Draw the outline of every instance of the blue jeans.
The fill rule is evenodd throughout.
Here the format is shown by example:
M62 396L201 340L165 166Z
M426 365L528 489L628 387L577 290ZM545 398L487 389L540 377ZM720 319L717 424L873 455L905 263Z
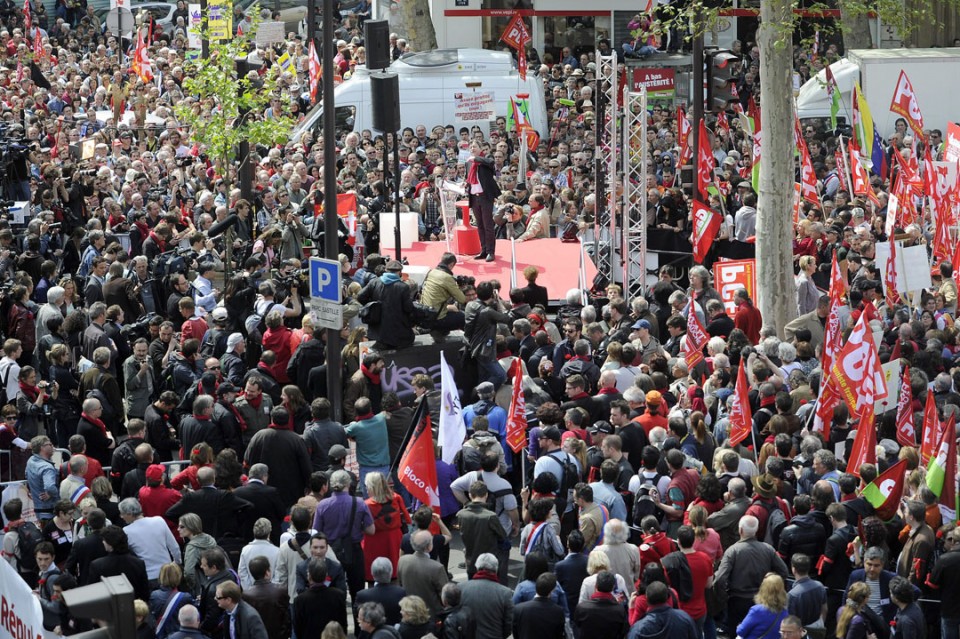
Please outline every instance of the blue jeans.
M476 362L478 370L478 385L483 382L488 381L492 383L496 391L507 379L507 374L497 360L489 360L477 357Z
M646 57L658 52L658 48L648 45L643 45L636 47L633 46L628 43L624 43L622 47L625 55L629 56Z
M371 473L380 473L388 477L389 477L390 467L389 465L385 466L378 466L374 467L364 466L359 466L359 487L365 500L368 496L365 484L365 477Z
M960 619L949 619L941 617L940 628L941 626L941 639L960 639Z

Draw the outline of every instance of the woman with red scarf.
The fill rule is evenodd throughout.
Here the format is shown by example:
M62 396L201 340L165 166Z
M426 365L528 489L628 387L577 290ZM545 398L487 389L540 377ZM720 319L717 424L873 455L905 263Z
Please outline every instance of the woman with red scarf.
M42 387L37 384L37 372L32 366L24 366L18 374L19 389L16 398L19 423L17 430L19 437L28 442L34 437L40 434L40 424L42 417L45 413L45 402L57 396L58 386L55 382L51 385L45 382ZM50 395L45 391L50 390Z
M182 490L188 487L194 490L199 490L200 486L197 476L198 470L203 467L208 467L213 465L214 457L213 450L207 443L199 443L191 450L189 455L190 465L185 469L176 475L170 482L171 487L178 490Z
M89 398L83 401L81 415L76 434L84 436L86 444L86 455L97 460L104 466L111 466L112 451L115 447L116 443L111 432L107 428L101 417L103 411L100 401L94 398Z

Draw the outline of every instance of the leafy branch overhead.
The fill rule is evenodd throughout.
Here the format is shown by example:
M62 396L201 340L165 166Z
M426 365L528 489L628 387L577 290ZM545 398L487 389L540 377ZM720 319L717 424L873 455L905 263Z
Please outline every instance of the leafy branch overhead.
M245 59L253 48L251 40L257 29L258 18L248 32L228 40L211 40L209 44L209 58L205 60L197 57L187 62L183 86L185 94L195 100L175 106L175 111L180 122L189 127L193 139L203 146L211 157L226 162L230 161L242 141L267 146L285 142L296 122L289 115L289 103L284 99L278 112L276 104L271 105L271 99L282 94L278 81L282 71L278 65L271 66L262 76L254 69L242 77L237 76L237 59ZM208 36L209 30L205 24L200 33ZM263 115L271 107L271 118Z

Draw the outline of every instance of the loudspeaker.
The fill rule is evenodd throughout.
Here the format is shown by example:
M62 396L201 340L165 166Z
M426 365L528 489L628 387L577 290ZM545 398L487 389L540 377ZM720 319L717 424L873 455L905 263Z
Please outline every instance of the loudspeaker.
M370 73L371 85L371 98L373 109L373 128L379 131L394 133L400 129L399 84L397 75L390 73Z
M389 43L389 25L387 20L367 20L364 24L364 44L366 55L366 66L370 71L389 68L391 61L391 51Z

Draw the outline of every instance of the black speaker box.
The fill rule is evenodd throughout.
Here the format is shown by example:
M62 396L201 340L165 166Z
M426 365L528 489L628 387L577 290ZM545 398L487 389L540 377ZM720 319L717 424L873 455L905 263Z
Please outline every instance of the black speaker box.
M390 73L372 73L370 77L371 83L371 97L373 112L373 128L379 131L394 133L400 129L399 84L397 75Z
M367 20L364 24L364 44L366 55L366 67L371 70L380 70L388 68L391 62L391 52L389 42L389 26L387 20Z

